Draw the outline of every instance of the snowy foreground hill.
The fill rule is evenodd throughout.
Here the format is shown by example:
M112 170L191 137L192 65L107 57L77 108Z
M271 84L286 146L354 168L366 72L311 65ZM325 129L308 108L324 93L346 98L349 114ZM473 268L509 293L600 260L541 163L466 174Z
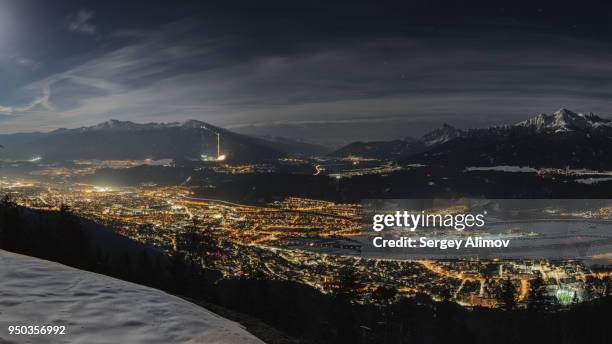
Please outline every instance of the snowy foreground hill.
M58 264L0 250L0 343L165 343L204 343L208 344L223 343L263 343L236 323L223 318L205 309L158 290L75 269ZM66 325L66 335L10 335L8 329L12 325Z

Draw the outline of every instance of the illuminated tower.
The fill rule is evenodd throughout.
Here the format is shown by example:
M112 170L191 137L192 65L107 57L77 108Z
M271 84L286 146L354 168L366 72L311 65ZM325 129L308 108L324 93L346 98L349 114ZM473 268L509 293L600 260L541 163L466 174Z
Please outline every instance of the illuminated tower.
M219 161L223 161L226 159L226 155L225 154L221 154L220 138L220 134L218 132L217 134L217 155L216 160Z

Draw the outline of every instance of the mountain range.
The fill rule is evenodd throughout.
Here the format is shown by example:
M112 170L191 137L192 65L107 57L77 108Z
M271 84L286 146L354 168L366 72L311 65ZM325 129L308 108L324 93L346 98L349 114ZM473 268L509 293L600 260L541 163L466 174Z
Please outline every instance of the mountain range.
M426 151L432 147L446 142L462 136L466 133L462 130L454 127L445 123L442 127L433 130L424 135L419 140L408 136L402 140L361 142L359 141L351 143L331 153L330 156L339 158L352 156L385 160L398 160L414 154Z
M479 129L459 129L447 124L428 133L417 139L408 137L401 140L366 142L354 142L331 153L331 157L344 157L355 156L408 163L415 163L456 167L505 165L539 167L612 169L612 160L607 156L612 149L612 121L590 113L575 113L565 108L551 114L541 114L515 124ZM187 159L199 159L202 155L217 158L217 139L220 144L220 153L233 162L257 162L270 161L289 155L321 155L326 153L325 147L286 138L252 137L240 134L196 120L183 122L139 124L127 121L110 120L93 126L70 129L59 129L46 133L27 133L0 135L0 142L4 147L0 152L0 159L28 160L39 156L48 161L87 159L156 159L171 158L176 160Z
M220 153L226 155L228 160L234 162L271 160L286 155L281 149L276 149L273 143L260 139L238 134L200 121L191 120L181 123L155 123L139 124L127 121L110 120L93 126L70 129L59 129L46 133L28 133L0 135L0 142L6 147L0 151L0 158L17 159L31 159L39 156L49 161L62 160L91 159L159 159L167 158L178 159L198 159L203 155L217 157L217 139L220 144Z
M612 168L612 159L608 156L612 150L612 123L591 113L581 114L564 109L562 109L550 115L542 114L516 124L482 129L473 129L465 131L454 139L435 145L427 151L408 157L402 161L455 167L511 165L516 166L567 168L582 168L600 170L608 170Z
M576 113L566 109L561 109L551 114L541 114L512 125L497 126L483 129L472 129L464 130L455 128L447 124L426 134L418 140L410 138L400 140L381 142L354 142L334 152L331 156L357 156L398 161L406 163L417 163L455 167L504 165L542 167L608 169L612 168L612 160L608 157L612 149L612 121L590 113Z
M423 141L408 137L402 140L398 139L390 141L379 141L363 142L359 141L351 143L335 151L330 154L331 157L342 158L354 156L356 157L385 160L395 160L417 153L425 151L427 147Z

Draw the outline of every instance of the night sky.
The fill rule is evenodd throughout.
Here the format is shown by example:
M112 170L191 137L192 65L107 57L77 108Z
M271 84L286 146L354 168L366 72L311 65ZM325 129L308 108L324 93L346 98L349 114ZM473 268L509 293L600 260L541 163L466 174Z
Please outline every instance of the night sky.
M612 2L554 1L425 1L377 2L251 1L126 1L0 0L0 132L40 131L95 124L112 118L140 122L198 119L243 132L296 137L333 145L356 139L368 140L416 136L445 122L461 127L477 127L516 122L542 112L550 113L562 107L609 116L612 111Z

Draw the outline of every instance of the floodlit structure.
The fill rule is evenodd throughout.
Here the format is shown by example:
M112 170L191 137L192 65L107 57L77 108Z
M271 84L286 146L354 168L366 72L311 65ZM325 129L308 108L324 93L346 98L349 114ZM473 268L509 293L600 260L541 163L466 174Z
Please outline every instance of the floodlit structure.
M220 137L220 133L216 133L217 139L216 154L215 156L211 155L203 154L199 158L203 161L222 161L226 160L227 156L227 154L222 154Z
M219 161L224 161L226 158L226 154L221 154L220 137L220 133L216 133L217 137L217 156L216 160Z

